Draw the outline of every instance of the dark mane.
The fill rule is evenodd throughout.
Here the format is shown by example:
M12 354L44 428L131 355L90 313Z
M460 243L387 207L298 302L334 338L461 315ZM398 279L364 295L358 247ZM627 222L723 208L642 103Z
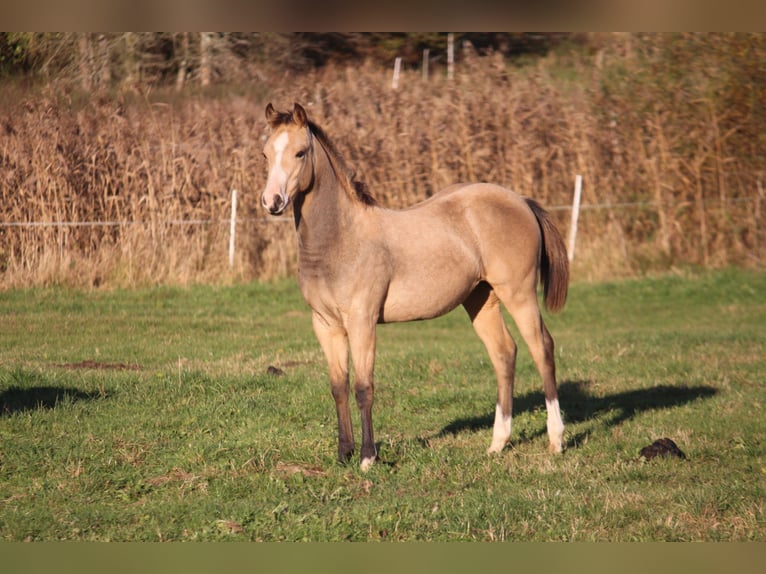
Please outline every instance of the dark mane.
M355 172L349 168L335 146L321 127L312 121L308 120L308 126L310 131L326 152L332 166L347 193L352 197L366 205L375 206L379 204L369 191L366 184L355 179ZM282 125L287 125L294 121L294 112L280 112L274 111L274 115L268 120L272 129Z
M378 204L377 200L370 193L365 183L355 179L355 172L349 168L335 146L321 127L312 121L308 121L308 125L312 134L319 142L322 147L326 151L332 165L347 191L351 195L366 205L374 206Z

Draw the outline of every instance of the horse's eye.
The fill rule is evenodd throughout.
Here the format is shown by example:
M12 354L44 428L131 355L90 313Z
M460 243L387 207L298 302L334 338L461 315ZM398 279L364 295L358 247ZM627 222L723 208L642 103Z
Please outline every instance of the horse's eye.
M305 150L300 150L302 151L297 152L295 157L299 159L302 159L305 155L306 154Z

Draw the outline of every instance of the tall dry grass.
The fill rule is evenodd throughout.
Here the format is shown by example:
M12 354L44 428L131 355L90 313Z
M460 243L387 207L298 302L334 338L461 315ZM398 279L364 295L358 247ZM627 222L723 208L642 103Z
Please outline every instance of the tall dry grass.
M3 286L58 283L77 285L172 283L225 280L287 272L284 261L271 261L262 248L273 234L280 235L280 226L251 221L256 215L252 197L262 183L260 105L243 98L216 99L193 98L169 105L128 97L96 97L78 105L59 95L46 94L26 100L4 118L4 135L0 141L2 222L34 222L97 223L90 226L60 225L0 228L0 261ZM231 189L240 190L239 217L248 221L240 236L234 268L228 266L228 243Z
M504 184L551 207L558 224L566 233L575 174L583 175L583 203L600 207L581 212L574 270L576 277L612 277L683 265L763 264L764 137L753 127L755 106L723 80L706 77L676 79L672 67L660 68L662 43L649 37L642 53L623 54L612 45L590 54L554 54L524 67L513 67L498 57L465 53L452 83L436 68L426 82L417 70L405 70L396 91L391 88L391 70L374 65L332 66L297 76L276 76L246 92L229 95L100 95L85 97L51 87L0 109L0 222L117 222L109 226L0 227L0 287L57 283L84 286L229 281L275 277L291 273L295 264L295 243L291 223L269 221L257 205L267 166L260 155L266 128L262 110L269 100L282 110L298 100L324 128L383 205L395 208L411 204L456 181L483 180ZM235 266L228 267L230 189L239 189L239 218ZM709 71L726 70L723 61L711 61ZM724 89L723 100L704 91ZM206 220L205 224L177 224L185 220ZM766 86L759 75L752 85Z

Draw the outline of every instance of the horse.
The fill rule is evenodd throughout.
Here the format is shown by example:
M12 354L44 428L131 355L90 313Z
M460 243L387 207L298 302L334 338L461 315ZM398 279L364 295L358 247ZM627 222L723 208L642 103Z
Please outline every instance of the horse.
M269 103L264 112L271 132L263 148L269 175L260 201L269 214L280 215L292 204L298 247L298 282L303 297L311 309L313 329L326 359L338 423L338 461L348 462L355 450L350 408L349 357L353 365L354 397L360 413L362 437L360 468L366 472L378 459L372 421L377 324L430 319L445 314L462 304L488 353L497 378L497 400L489 454L502 451L511 438L513 389L517 347L501 314L501 302L515 321L543 381L550 453L561 453L564 429L557 393L553 340L543 320L537 298L538 278L543 287L545 308L554 313L565 305L569 279L569 263L562 236L538 201L491 183L460 183L448 187L417 204L398 210L383 208L355 176L324 131L310 119L302 106L296 102L291 111L279 112Z

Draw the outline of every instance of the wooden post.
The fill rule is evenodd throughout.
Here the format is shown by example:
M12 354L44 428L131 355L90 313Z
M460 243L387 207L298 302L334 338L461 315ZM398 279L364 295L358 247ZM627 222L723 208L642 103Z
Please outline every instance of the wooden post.
M574 258L575 246L577 231L581 199L582 181L582 176L578 173L576 176L575 187L572 210L572 214L569 239L569 252L568 257L570 262L572 262Z
M200 83L204 88L210 84L211 76L211 53L212 33L206 32L202 32L200 35Z
M183 89L186 78L186 72L188 64L189 42L189 33L185 32L180 33L180 37L178 72L176 79L176 91L180 91Z
M428 81L429 71L429 49L425 48L423 51L422 70L422 77L424 81Z
M447 55L448 63L448 80L454 80L454 33L449 33L448 36L448 57Z
M760 253L760 235L761 231L759 227L759 223L761 220L761 203L765 196L760 174L757 183L757 194L755 198L754 221L754 232L755 252Z
M398 56L395 60L392 82L392 89L396 90L398 88L401 66L401 62L402 58Z
M237 190L232 188L231 197L231 212L230 227L229 250L229 265L232 269L234 265L235 245L236 217L237 203Z

